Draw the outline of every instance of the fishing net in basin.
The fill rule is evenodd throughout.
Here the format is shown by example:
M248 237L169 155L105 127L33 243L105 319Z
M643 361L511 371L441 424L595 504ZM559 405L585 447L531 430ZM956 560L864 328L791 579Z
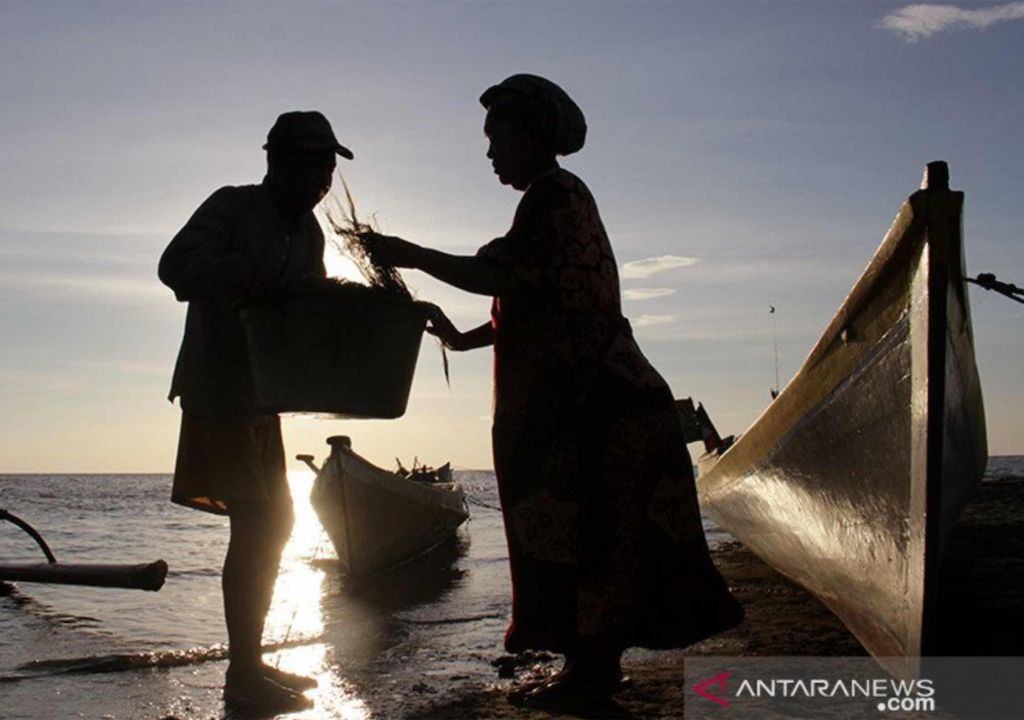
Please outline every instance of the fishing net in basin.
M375 288L397 298L413 300L412 295L399 272L395 267L380 262L379 258L374 257L368 246L363 242L362 235L379 231L372 219L368 222L364 222L359 219L351 193L346 182L339 172L338 177L344 192L344 202L332 193L324 200L324 211L327 222L332 233L330 240L339 253L349 258L356 266L371 288Z

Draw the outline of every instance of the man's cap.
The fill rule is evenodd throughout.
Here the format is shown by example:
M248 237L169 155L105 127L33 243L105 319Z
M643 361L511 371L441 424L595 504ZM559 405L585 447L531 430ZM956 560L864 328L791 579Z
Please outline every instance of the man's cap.
M350 150L339 143L329 122L323 114L317 111L290 111L280 115L269 132L263 149L280 148L306 150L332 150L343 157L350 160L354 157Z

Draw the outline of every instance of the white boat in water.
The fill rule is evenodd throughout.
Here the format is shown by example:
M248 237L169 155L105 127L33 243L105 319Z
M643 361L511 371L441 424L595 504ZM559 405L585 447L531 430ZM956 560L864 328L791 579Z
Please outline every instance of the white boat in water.
M311 502L332 541L343 569L352 577L370 576L410 560L450 538L469 515L463 488L451 479L450 468L446 465L435 473L416 472L404 475L379 468L354 452L348 437L336 436L327 439L333 450L318 472L311 494ZM313 467L311 456L298 456Z

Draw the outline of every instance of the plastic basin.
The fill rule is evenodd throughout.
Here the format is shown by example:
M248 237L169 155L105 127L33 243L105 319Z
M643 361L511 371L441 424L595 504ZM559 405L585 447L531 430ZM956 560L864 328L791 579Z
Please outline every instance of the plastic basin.
M241 311L248 344L257 406L267 412L353 418L396 418L404 415L426 320L426 311L418 304L373 292L340 294L305 292L288 294L277 302L248 306Z

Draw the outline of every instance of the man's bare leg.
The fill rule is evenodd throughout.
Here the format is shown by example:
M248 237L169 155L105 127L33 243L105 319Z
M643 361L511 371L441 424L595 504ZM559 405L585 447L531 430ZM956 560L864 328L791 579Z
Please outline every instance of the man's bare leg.
M290 505L273 505L268 502L236 503L230 510L231 535L222 578L225 614L229 640L229 664L224 695L231 701L280 710L299 709L309 706L309 700L267 679L262 660L262 630L272 597L282 551L291 529L292 518Z
M285 499L272 518L266 520L266 534L268 542L268 560L263 567L266 572L266 577L261 578L258 585L259 601L258 613L259 625L256 636L258 640L262 638L265 620L271 606L281 557L290 537L294 521L290 499ZM263 676L292 690L304 690L316 687L317 683L314 678L289 673L263 663L261 651L260 666Z

